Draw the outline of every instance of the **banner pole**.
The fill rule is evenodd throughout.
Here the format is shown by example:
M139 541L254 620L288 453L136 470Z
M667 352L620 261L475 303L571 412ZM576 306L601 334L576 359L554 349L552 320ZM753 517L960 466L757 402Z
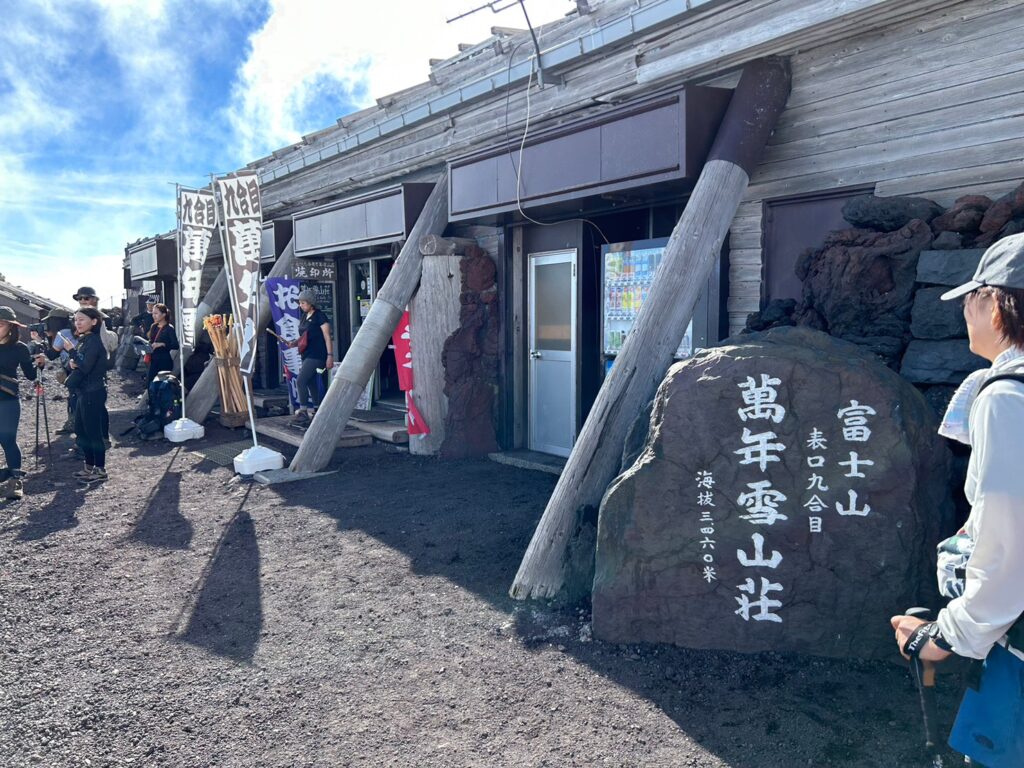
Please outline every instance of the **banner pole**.
M183 250L185 246L181 221L181 208L180 201L181 187L180 183L176 183L176 207L177 229L177 272L176 287L177 331L181 362L180 369L181 376L180 381L182 404L181 418L187 420L185 374L185 365L187 356L183 324L182 299L182 279L183 271L182 266Z

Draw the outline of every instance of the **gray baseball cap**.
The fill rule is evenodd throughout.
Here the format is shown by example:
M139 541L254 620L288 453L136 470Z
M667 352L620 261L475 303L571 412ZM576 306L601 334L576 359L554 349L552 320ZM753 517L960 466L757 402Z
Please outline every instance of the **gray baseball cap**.
M972 280L943 294L940 299L947 300L959 298L981 287L989 286L1007 288L1024 289L1024 233L1005 237L992 245L983 254Z

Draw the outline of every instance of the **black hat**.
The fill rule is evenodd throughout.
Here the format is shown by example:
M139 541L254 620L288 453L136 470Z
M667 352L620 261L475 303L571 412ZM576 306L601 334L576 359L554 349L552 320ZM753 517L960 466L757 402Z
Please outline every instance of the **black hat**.
M145 302L147 304L155 304L160 303L159 298L155 296L147 296Z
M13 309L8 306L0 306L0 321L4 321L21 327L25 327L25 325L19 321Z
M83 286L76 292L72 298L76 301L79 301L84 298L98 297L93 287Z

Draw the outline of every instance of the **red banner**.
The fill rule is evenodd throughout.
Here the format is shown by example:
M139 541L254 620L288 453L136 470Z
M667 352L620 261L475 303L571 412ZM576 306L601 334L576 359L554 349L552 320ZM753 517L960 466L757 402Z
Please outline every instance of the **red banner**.
M401 317L392 338L394 348L400 389L406 393L406 400L408 411L406 421L409 436L430 434L430 430L416 406L412 394L414 386L413 362L411 347L410 316L408 310Z
M393 335L393 341L400 389L407 392L413 389L414 385L410 330L410 316L407 310L402 316Z
M419 435L426 435L430 434L430 429L417 409L411 392L406 392L406 399L408 411L406 422L409 436Z

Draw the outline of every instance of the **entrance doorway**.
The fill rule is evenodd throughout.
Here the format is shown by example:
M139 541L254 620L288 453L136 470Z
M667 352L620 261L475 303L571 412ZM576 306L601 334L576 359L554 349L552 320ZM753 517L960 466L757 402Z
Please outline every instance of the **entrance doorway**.
M349 261L349 299L351 336L353 340L368 314L371 305L395 263L390 255ZM367 410L375 404L405 409L404 393L399 388L397 367L393 345L389 344L382 354L377 366L357 407L361 410Z
M529 254L529 363L528 367L529 449L561 456L568 456L576 438L576 405L577 301L576 280L577 250Z

